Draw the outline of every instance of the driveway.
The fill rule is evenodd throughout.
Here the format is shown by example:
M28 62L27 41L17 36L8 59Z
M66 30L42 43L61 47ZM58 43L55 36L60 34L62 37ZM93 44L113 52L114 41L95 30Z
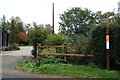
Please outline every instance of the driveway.
M16 51L7 51L0 53L0 62L3 64L0 64L0 73L2 76L2 78L60 78L60 76L54 76L42 75L38 75L29 73L16 70L15 71L15 66L16 62L20 60L21 59L30 58L31 54L32 47L20 47L20 50Z

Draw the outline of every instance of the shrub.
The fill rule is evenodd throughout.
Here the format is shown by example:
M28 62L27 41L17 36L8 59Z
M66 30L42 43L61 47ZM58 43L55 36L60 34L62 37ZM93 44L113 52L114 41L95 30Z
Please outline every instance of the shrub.
M57 34L50 34L48 35L46 40L44 42L45 45L61 45L69 43L71 43L71 40L67 35L59 33Z
M66 44L71 43L71 40L67 35L60 33L56 34L50 34L46 37L48 38L42 43L45 45L62 45ZM56 48L56 52L59 53L63 53L64 51L64 49L62 48Z
M30 39L31 44L33 45L34 55L38 55L37 54L37 46L38 44L42 44L42 43L47 37L47 36L49 33L46 29L42 28L36 28L38 29L33 29L29 30L28 34ZM34 56L34 57L35 57L36 56Z
M54 64L61 63L67 63L67 60L65 59L58 58L52 57L48 57L46 58L42 58L41 60L41 64L45 64L56 63Z
M17 43L11 43L9 47L11 50L20 50L20 48Z

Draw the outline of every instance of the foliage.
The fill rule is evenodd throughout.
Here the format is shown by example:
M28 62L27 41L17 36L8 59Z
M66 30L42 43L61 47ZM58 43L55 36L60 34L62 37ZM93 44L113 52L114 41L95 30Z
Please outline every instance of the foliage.
M6 20L5 15L3 15L3 18L1 20L2 25L2 29L9 33L11 37L11 43L18 43L19 45L20 41L19 32L24 32L25 31L23 26L24 26L23 22L22 21L19 17L14 17L12 16L10 20L11 21Z
M107 12L103 13L100 11L99 11L95 13L87 9L77 8L79 7L75 7L70 9L69 9L62 14L60 14L60 18L61 22L59 22L60 26L59 27L60 32L67 34L70 38L71 37L73 45L74 44L89 44L91 41L91 35L93 31L96 27L96 25L100 25L105 23L107 18L108 20L109 18L110 22L116 22L116 18L117 18L115 13L113 12Z
M52 46L59 45L63 45L71 43L71 40L67 35L60 33L56 34L49 34L47 35L47 39L42 43L45 45L54 45ZM56 48L56 52L59 53L65 52L64 51L64 49L62 48Z
M11 26L10 30L11 40L12 43L19 43L20 41L19 32L18 27L17 27L15 22L13 18L11 21Z
M20 48L17 43L11 43L9 47L11 50L20 50Z
M35 28L28 31L28 35L33 44L32 43L33 47L33 53L32 53L34 56L35 58L37 55L37 45L40 44L42 45L43 41L47 38L47 36L50 32L46 29L45 28L37 27L35 25Z
M1 28L6 31L7 30L9 29L8 22L7 20L6 22L6 18L4 14L1 20Z
M58 23L60 24L59 28L61 32L70 35L68 34L80 33L78 34L83 34L87 35L87 31L88 32L90 27L94 21L94 19L92 15L93 15L90 10L86 9L83 9L76 7L74 8L73 8L69 10L68 10L62 14L61 13L60 18L62 22Z
M33 22L33 26L35 27L29 29L28 31L28 35L30 39L32 42L31 42L33 45L39 43L37 44L42 44L43 42L47 37L47 35L51 33L52 31L51 30L51 26L48 24L45 25L45 26L42 24L39 25L35 22ZM30 28L30 25L29 26Z
M87 36L83 34L72 34L68 36L72 39L72 44L76 44L77 46L77 44L84 45L84 44L89 45L91 39L91 35Z
M104 67L105 67L106 61L105 63L106 59L106 53L105 51L106 47L106 43L105 45L106 41L105 36L106 36L105 31L106 33L105 26L107 25L101 25L99 26L94 30L92 34L92 40L91 38L92 42L91 40L92 43L91 44L92 48L91 49L93 52L97 57L96 59L97 65ZM110 67L113 69L118 69L118 65L120 65L120 62L119 57L120 55L119 50L120 50L119 47L120 49L119 40L120 37L119 36L120 28L118 24L116 23L111 23L110 26Z
M77 66L69 64L58 63L58 64L53 63L47 64L43 64L39 66L36 66L35 61L30 59L28 60L23 60L18 62L16 66L16 70L17 69L25 71L34 73L41 74L54 75L52 76L56 75L61 76L66 76L76 78L116 78L118 77L117 73L118 75L118 71L109 71L103 70L96 68L89 67L83 66Z
M42 28L38 28L38 29L29 30L28 34L30 39L32 40L33 45L36 45L37 43L41 44L47 37L47 34L49 34L49 32L46 32L48 31Z
M57 34L49 34L48 33L47 38L44 42L45 45L61 45L66 44L71 42L71 39L67 36L64 34L59 33Z
M110 30L110 60L111 60L111 66L113 69L119 69L119 67L118 67L120 65L120 49L119 49L120 48L120 42L119 41L120 40L120 35L119 35L119 32L120 32L120 26L119 25L117 25L117 23L111 24L111 30ZM115 25L116 24L116 25Z
M103 13L100 11L96 11L98 12L94 13L95 20L97 25L103 24L107 21L105 20L108 19L113 22L114 20L115 22L116 18L115 20L116 16L114 12L107 12Z
M19 35L21 42L27 42L28 40L28 35L27 37L26 33L22 32L19 32Z
M66 63L68 62L64 59L52 57L48 57L46 58L42 58L41 60L41 64L49 64L54 63L55 64L62 63Z
M41 52L42 53L55 53L56 51L56 49L54 48L44 48L46 49L42 49Z
M14 20L15 22L16 27L18 27L19 32L24 32L25 30L24 31L24 26L23 21L19 18L21 17L15 16L17 17L11 17L11 20Z

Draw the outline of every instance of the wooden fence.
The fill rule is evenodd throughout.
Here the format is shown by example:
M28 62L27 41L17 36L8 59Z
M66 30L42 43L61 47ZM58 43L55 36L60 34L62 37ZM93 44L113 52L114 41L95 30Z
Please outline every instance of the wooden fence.
M53 50L53 47L56 51L56 49L60 49L60 48L64 50L64 49L68 48L72 50L73 53L71 53L69 54L64 51L61 53L54 52L50 53L46 53L37 51L40 52L37 54L40 56L58 56L69 57L67 56L71 57L75 56L73 57L96 57L92 54L76 54L74 53L77 48L85 48L86 49L91 47L88 45L62 45L60 46L37 46L38 50L40 50L48 49L52 48Z

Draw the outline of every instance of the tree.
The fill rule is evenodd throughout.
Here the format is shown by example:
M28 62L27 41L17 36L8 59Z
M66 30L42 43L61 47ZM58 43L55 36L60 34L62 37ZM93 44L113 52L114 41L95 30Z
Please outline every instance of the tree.
M101 11L97 11L94 15L94 16L96 20L95 20L97 25L100 25L106 22L106 19L108 19L112 22L116 20L115 17L116 19L116 14L113 12L108 12L102 13Z
M91 11L87 9L83 9L76 7L77 8L73 8L64 12L64 14L62 14L61 13L60 18L62 22L58 23L60 24L59 29L61 32L69 35L70 34L75 34L76 33L83 34L87 35L87 33L89 30L91 26L95 21L95 18L93 17L93 13L91 13Z
M8 31L9 29L9 23L10 22L6 21L6 18L4 14L2 20L1 18L1 22L2 26L1 24L2 28L1 26L2 30Z
M20 39L19 32L25 32L23 25L23 24L22 20L18 17L14 17L12 16L10 20L12 22L7 22L7 23L10 27L9 28L10 32L9 30L11 37L11 42L14 43L18 43L19 44L21 40Z
M11 40L12 43L19 43L20 42L19 33L18 27L16 27L16 23L14 19L15 18L11 18L11 26L10 30Z
M18 29L20 32L24 32L25 30L24 29L22 20L17 16L14 18L15 24L16 22L16 27L18 27Z
M60 24L59 29L61 33L64 33L68 35L72 38L74 44L85 44L90 42L92 32L93 32L96 27L97 26L105 23L108 18L111 24L113 22L118 22L116 21L117 19L116 14L113 12L108 12L102 13L101 11L95 12L97 13L91 12L91 11L87 9L83 9L76 7L71 9L70 9L66 11L62 14L61 13L60 18L61 22L58 24Z
M73 8L64 12L64 14L61 14L60 17L61 22L58 24L60 24L59 29L61 33L64 33L70 36L73 42L73 44L82 44L81 41L82 43L84 39L84 43L88 43L89 42L88 40L90 32L89 34L89 32L92 27L94 27L95 20L94 13L87 9L83 9L76 7L74 8Z

